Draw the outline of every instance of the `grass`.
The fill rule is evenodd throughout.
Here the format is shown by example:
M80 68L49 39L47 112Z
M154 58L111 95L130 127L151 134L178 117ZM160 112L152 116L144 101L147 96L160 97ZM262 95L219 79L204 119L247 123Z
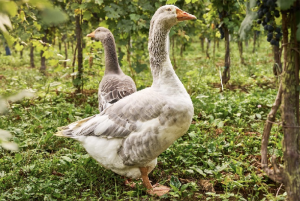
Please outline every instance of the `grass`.
M192 43L188 46L183 58L177 57L177 74L182 81L192 98L195 110L195 116L188 132L159 156L157 166L149 176L153 183L157 182L172 187L172 192L160 199L165 200L284 200L285 196L284 190L265 176L260 168L260 151L261 137L264 122L276 95L279 80L272 75L272 48L261 40L261 46L253 55L251 45L246 49L244 54L246 65L240 65L238 55L237 45L232 42L231 75L230 85L224 86L224 91L220 92L219 72L222 71L224 52L223 40L219 47L216 51L215 59L207 59L201 51L199 42ZM97 113L97 88L103 74L102 56L96 57L93 68L87 68L89 56L85 53L85 76L87 80L85 84L83 93L75 94L72 87L71 68L64 68L59 64L53 67L48 63L47 76L42 76L37 69L32 69L28 67L29 59L25 50L24 59L19 59L17 55L10 57L0 55L1 71L0 92L4 97L14 94L23 89L31 89L35 91L37 96L33 99L25 99L18 102L10 103L8 112L0 116L0 128L10 131L13 135L12 141L16 142L19 146L19 152L8 151L0 148L0 200L152 200L157 199L146 194L136 180L137 188L133 189L124 185L124 179L99 165L91 158L76 140L55 137L56 128ZM271 133L269 152L282 157L282 131L280 127L274 126ZM150 85L152 80L149 69L137 74L137 87L140 89ZM126 73L130 75L130 69L122 67ZM126 66L125 60L122 65Z

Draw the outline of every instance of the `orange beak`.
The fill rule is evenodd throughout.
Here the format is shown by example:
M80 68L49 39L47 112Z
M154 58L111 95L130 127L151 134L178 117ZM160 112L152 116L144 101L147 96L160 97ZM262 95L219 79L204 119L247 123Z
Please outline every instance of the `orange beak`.
M87 38L88 37L94 38L95 36L95 31L91 32L93 33L87 34Z
M197 19L195 16L185 12L179 9L176 9L177 19L179 21L190 20Z

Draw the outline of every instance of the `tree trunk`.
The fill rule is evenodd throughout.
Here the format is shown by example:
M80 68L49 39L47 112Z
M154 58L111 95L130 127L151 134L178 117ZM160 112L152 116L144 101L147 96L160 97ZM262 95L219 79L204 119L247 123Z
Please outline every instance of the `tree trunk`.
M210 41L207 37L207 41L206 52L206 56L209 60L210 57L209 52L210 42Z
M77 47L76 45L73 55L72 67L72 71L74 74L75 70L75 66L76 58ZM74 76L72 76L72 80L74 80Z
M296 13L293 13L291 29L291 44L293 45L292 54L293 52L292 58L294 55L295 73L295 87L296 85L295 92L295 97L296 115L297 122L298 126L300 124L299 107L299 88L298 90L299 82L299 73L300 55L300 46L298 41L297 40L297 34L296 34L298 29L296 28L299 27L300 29L299 25L300 19L296 19L297 17L298 16L298 18L300 13L298 9L298 15ZM300 6L300 0L297 1L299 2L296 1L294 5L296 8ZM300 144L300 138L299 139L299 146ZM300 133L299 136L300 137Z
M243 42L242 41L238 41L238 45L240 60L241 64L243 64L244 66L245 62L243 56Z
M225 42L225 60L224 69L222 75L222 84L227 84L230 79L230 45L229 36L229 32L228 28L224 25L221 27L223 27Z
M68 58L68 53L67 44L64 40L65 54L65 60L69 59ZM64 67L68 66L67 65L67 61L64 62Z
M61 53L61 43L60 39L58 43L59 49L59 53Z
M71 43L72 55L74 52L74 46L72 41Z
M121 47L118 47L118 55L119 55L123 54L121 53L122 51L121 52ZM119 60L119 62L120 62L120 61Z
M276 76L280 75L282 71L282 64L280 58L280 51L279 47L274 45L273 48L274 61L273 70L273 74Z
M215 61L215 54L216 40L214 36L213 43L213 58Z
M20 59L24 58L23 57L23 48L20 52Z
M34 47L32 43L30 46L30 64L31 68L35 68L34 59Z
M275 103L272 108L272 110L268 116L268 119L265 125L264 134L262 142L262 167L269 177L273 180L284 184L287 195L287 200L292 201L300 201L300 156L299 151L300 153L299 114L299 93L298 89L299 83L299 44L296 40L296 29L297 31L296 15L291 8L291 12L288 16L288 11L281 11L282 16L283 48L283 68L282 79ZM276 164L275 156L272 157L272 162L273 168L269 168L267 162L267 150L269 134L270 132L272 123L274 123L276 112L280 104L281 103L281 115L284 138L283 141L283 152L284 168L282 168ZM291 30L290 41L288 39L289 34L287 30ZM293 6L297 5L297 1ZM280 101L280 96L282 100Z
M219 49L219 39L217 39L217 49Z
M185 44L184 43L181 45L180 52L180 57L183 57L183 53Z
M81 91L81 87L83 83L82 84L83 67L83 63L82 46L82 35L81 20L81 16L83 15L77 15L75 16L76 30L77 48L77 59L78 69L78 73L76 77L76 78L73 83L74 83L74 87L76 87L76 89L75 93L80 93Z
M261 166L263 170L267 175L269 178L278 183L282 183L283 181L283 171L282 167L277 164L275 155L272 156L272 167L269 167L268 162L268 144L271 131L272 127L275 122L276 116L277 111L281 104L282 100L282 81L279 86L279 87L275 101L267 117L267 119L265 123L264 128L261 146Z
M260 31L256 31L256 36L257 46L259 49L260 45L260 40L259 42L260 38Z
M44 74L45 74L46 70L46 58L43 56L44 52L42 49L40 53L41 59L41 63L40 72Z
M42 49L40 53L41 59L41 63L40 72L44 74L46 73L46 58L43 56L44 52ZM43 42L46 43L47 43L47 40L48 30L47 28L44 32L44 37L42 39ZM47 45L43 44L44 47Z
M52 33L55 33L53 34L54 36L54 37L52 45L55 46L56 42L55 31L55 27L53 30L52 28Z
M90 52L89 56L90 54L89 59L89 68L91 69L93 65L93 58L92 51L93 53L93 48L90 48Z
M284 138L283 142L284 162L284 181L283 181L288 196L288 200L293 201L300 201L300 164L299 145L300 141L299 130L299 124L296 116L297 112L297 105L299 105L299 100L295 97L298 95L297 88L299 85L299 80L297 80L299 75L299 69L296 61L297 57L296 54L298 54L297 45L293 43L296 36L296 28L295 19L296 17L294 12L290 13L290 19L287 19L287 12L282 12L283 45L284 57L283 64L285 73L282 76L283 90L281 111L282 117ZM291 39L292 40L288 41L288 23L291 23ZM298 71L295 73L296 68Z
M118 62L121 64L122 59L124 55L124 54L121 49L121 47L116 48L118 49L118 55L117 53L118 57ZM99 49L96 50L99 51Z
M256 39L256 31L254 31L253 44L253 48L252 52L254 55L255 51Z
M201 51L204 52L204 40L206 39L201 37L200 39L201 45Z

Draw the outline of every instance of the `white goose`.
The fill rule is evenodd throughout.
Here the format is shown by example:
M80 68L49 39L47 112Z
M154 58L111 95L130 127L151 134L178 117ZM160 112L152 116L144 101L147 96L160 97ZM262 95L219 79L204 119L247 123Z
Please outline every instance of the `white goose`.
M171 5L167 5L159 8L153 16L151 21L148 46L150 59L150 64L153 77L153 83L151 87L132 94L120 100L106 109L101 113L96 115L73 123L59 129L60 131L55 135L73 138L81 142L89 154L102 165L118 174L134 179L143 178L143 185L148 189L148 193L153 194L162 195L168 192L170 188L163 186L152 186L149 181L148 174L153 170L157 163L157 157L171 145L177 139L187 132L193 116L193 104L186 90L174 71L169 57L168 46L169 32L173 25L177 24L179 21L196 19L196 17L181 10L175 6Z
M127 96L135 92L136 92L136 87L134 82L131 77L124 74L119 65L116 52L115 41L112 33L106 28L102 27L98 27L96 30L86 36L93 38L102 42L104 48L105 56L105 73L99 85L98 96L99 105L99 109L100 113L106 108L110 105Z

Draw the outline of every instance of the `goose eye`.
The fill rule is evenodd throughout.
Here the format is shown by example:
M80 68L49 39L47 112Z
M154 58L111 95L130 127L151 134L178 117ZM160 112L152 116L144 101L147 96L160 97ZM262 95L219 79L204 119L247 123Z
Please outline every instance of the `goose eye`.
M171 11L171 8L168 8L167 11Z

